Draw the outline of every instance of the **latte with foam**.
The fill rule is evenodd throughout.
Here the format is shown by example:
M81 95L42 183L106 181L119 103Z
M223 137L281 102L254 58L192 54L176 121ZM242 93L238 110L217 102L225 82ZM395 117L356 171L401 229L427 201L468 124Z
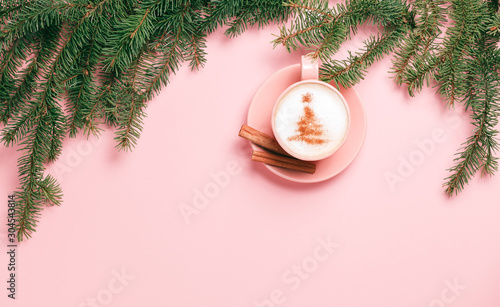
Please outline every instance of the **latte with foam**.
M349 111L344 99L334 88L320 81L302 81L287 89L276 102L273 114L273 129L276 138L280 144L288 153L297 158L311 161L323 159L335 152L344 142L347 136L349 128Z

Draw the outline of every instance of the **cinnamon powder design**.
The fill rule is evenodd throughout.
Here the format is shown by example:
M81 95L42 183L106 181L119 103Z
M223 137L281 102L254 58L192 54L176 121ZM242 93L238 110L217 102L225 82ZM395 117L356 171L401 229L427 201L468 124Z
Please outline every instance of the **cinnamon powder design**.
M297 123L298 128L296 129L297 134L288 138L289 141L302 141L308 144L313 145L319 145L323 144L328 141L322 138L323 134L322 124L320 124L313 110L308 105L312 100L312 94L308 92L302 95L302 103L304 103L304 114Z

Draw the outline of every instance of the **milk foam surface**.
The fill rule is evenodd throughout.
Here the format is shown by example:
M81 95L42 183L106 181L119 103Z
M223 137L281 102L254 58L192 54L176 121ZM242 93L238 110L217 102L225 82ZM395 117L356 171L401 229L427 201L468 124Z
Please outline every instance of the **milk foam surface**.
M291 151L307 159L312 159L326 155L336 150L343 141L346 136L349 125L349 117L348 112L342 100L337 93L332 90L327 86L316 83L304 83L290 89L279 101L275 111L275 133L280 142Z

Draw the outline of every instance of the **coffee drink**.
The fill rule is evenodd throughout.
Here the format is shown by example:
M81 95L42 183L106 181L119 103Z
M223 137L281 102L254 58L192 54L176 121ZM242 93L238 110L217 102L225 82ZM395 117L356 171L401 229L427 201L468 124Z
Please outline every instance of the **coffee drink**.
M278 98L273 113L273 131L278 142L290 155L303 160L313 161L325 158L334 153L344 142L348 133L350 120L348 107L342 95L333 87L323 82L314 80L306 80L297 83L290 87Z

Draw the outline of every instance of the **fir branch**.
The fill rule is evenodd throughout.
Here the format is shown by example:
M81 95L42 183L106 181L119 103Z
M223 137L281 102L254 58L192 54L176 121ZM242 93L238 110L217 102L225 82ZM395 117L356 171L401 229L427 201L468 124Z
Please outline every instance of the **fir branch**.
M41 50L37 58L42 75L46 77L45 83L39 87L46 89L36 93L36 101L30 101L22 111L22 119L30 124L23 127L23 133L17 137L22 138L20 151L24 152L23 156L19 158L18 162L20 182L21 186L17 192L18 200L16 204L16 215L18 223L18 241L30 237L36 226L44 201L40 186L43 181L43 163L56 158L60 149L60 140L63 130L58 126L63 120L59 109L55 101L57 94L52 90L54 85L52 68L55 62L52 54L59 48L59 32L57 28L49 28L44 31L44 38L40 45ZM56 199L61 196L57 195L58 191L54 189L55 185L47 185L45 191L50 198Z
M85 10L89 8L88 4L82 3L79 4L69 3L59 0L47 1L49 0L35 0L29 5L25 6L19 15L18 20L15 22L7 25L0 33L0 40L4 45L12 43L15 40L28 34L37 32L51 26L60 26L63 21L72 21L79 18L85 14Z
M16 41L16 42L9 51L6 51L0 73L0 123L7 124L10 117L14 116L21 102L20 95L29 97L30 93L30 89L25 87L28 80L32 80L32 76L30 73L33 67L32 60L27 60L28 55L33 52L36 44L35 42L28 42L23 39ZM22 65L27 65L28 68L21 69Z
M213 1L210 6L206 7L205 12L205 17L203 23L203 28L208 34L212 33L220 27L224 25L232 19L232 17L237 16L239 12L245 5L244 1L234 0L222 0L220 1Z
M418 46L420 46L424 40L423 35L420 34L410 35L409 39L405 41L400 51L396 51L395 58L393 61L394 68L394 73L396 74L395 79L398 84L401 84L406 81L404 77L405 72L411 63L413 58L418 55Z
M47 175L44 179L37 183L42 197L42 203L48 206L58 206L61 204L63 195L62 190L59 185L55 178L54 179L51 175Z
M45 163L57 159L62 147L62 141L68 130L70 138L83 129L86 135L99 133L103 122L117 128L116 138L118 150L130 150L135 146L141 132L146 101L167 84L172 73L176 72L185 60L193 70L202 66L206 60L206 35L219 26L227 25L226 35L236 35L253 25L263 26L272 22L280 22L287 18L290 10L279 1L257 1L161 0L136 1L132 0L34 0L20 2L14 1L0 7L1 20L7 20L0 28L0 117L5 126L2 131L2 140L6 146L21 145L21 157L18 161L20 186L17 192L19 201L17 209L19 241L30 237L35 228L44 205L58 205L61 201L62 192L53 177L43 175ZM59 103L62 95L66 95L66 117ZM224 3L228 4L229 12L224 9Z
M103 101L111 89L112 83L109 83L103 87L97 96L96 94L92 104L88 106L88 109L84 111L83 115L85 119L84 126L84 133L88 138L91 134L94 136L99 136L102 130L99 126L99 120L103 117L104 111L104 105Z
M5 4L5 5L0 12L0 19L4 19L11 18L13 17L14 13L19 13L19 11L20 11L30 3L27 1L20 1L22 2L18 4L16 3L11 4L13 5Z
M108 90L105 91L102 100L103 105L105 117L105 122L110 126L117 126L118 118L118 107L123 100L127 98L127 93L123 88L124 86L118 77L112 74L109 74L108 81L102 86L106 85L106 84L110 86Z
M44 30L37 34L40 38L37 46L38 50L28 68L31 71L25 77L21 84L25 84L25 86L19 88L19 94L16 93L9 101L14 104L13 99L17 99L20 105L19 110L12 120L2 131L2 141L7 147L22 140L33 124L33 119L36 113L37 108L32 105L30 99L36 88L39 88L38 82L39 75L43 69L44 65L49 62L52 57L52 53L56 50L59 37L59 30L55 26Z
M443 6L444 2L440 0L416 0L413 4L416 17L415 16L416 29L412 31L407 39L403 43L401 47L395 54L393 61L393 71L395 74L395 79L398 84L411 83L405 77L407 70L417 60L425 62L429 56L429 52L435 48L431 48L437 38L441 33L440 26L447 20L444 16L445 10Z
M493 59L495 41L491 41L486 43L483 48L470 48L473 56L470 60L471 75L470 84L474 90L468 92L466 104L472 111L471 118L475 127L473 135L467 139L457 156L455 160L455 165L449 171L453 173L447 178L445 185L447 194L451 195L459 193L469 181L476 172L481 168L482 175L493 175L498 169L498 159L493 155L498 151L499 147L496 137L499 132L494 128L498 123L498 118L500 115L500 108L498 103L499 95L498 90L500 83L500 79L498 73L490 71L489 67Z
M11 123L2 130L2 136L1 140L4 144L7 147L11 146L20 141L27 133L30 127L33 126L33 120L35 113L37 109L32 106L23 106L22 110L18 113Z
M498 1L467 0L453 0L448 8L442 0L414 0L410 7L399 1L352 0L329 10L326 1L314 0L296 0L286 4L295 8L296 17L288 27L282 27L278 39L274 41L275 45L284 44L288 51L304 47L314 50L312 56L322 58L324 63L319 73L323 81L333 81L346 87L351 86L360 81L371 64L396 49L393 66L396 82L400 84L406 83L411 97L425 85L429 86L432 81L436 81L438 91L449 105L453 105L459 100L472 110L472 120L476 127L474 135L468 139L458 156L446 185L448 194L458 193L479 168L483 174L492 174L498 169L498 163L495 155L498 148L495 126L498 121L497 91L499 86L497 81L500 68L500 52L493 42L498 42L500 19L498 12ZM327 27L341 21L349 30L345 32L345 39L349 39L351 34L356 32L358 26L366 22L385 26L382 36L369 38L365 43L365 49L355 53L350 52L347 60L337 60L333 59L342 40L334 38L340 31L333 32ZM445 12L451 21L442 38L440 26L446 21ZM497 40L492 40L487 36L495 36ZM442 39L441 45L435 42Z
M213 32L220 27L226 25L228 27L224 33L229 37L234 37L244 32L247 28L256 25L261 28L273 22L278 23L286 21L290 15L290 9L282 5L282 1L249 1L227 0L222 0L218 1L213 1L205 10L204 18L200 28L208 34Z
M334 55L339 50L342 43L345 39L347 29L340 23L335 22L332 27L327 27L329 28L328 32L324 37L322 41L318 45L315 50L310 56L314 59L320 58L324 61L326 61Z
M413 96L415 92L421 91L424 81L428 83L431 75L438 83L439 91L451 106L457 97L463 97L464 93L461 88L453 85L459 83L464 84L465 69L462 63L465 55L464 51L467 45L476 43L480 37L482 27L481 23L484 7L484 3L480 0L471 0L467 2L464 0L456 0L451 2L450 15L450 19L455 22L447 29L441 48L437 50L436 55L430 56L426 59L418 59L413 66L407 70L404 78L408 85L409 94Z
M142 129L143 119L145 115L143 110L145 106L144 102L144 98L139 87L140 82L138 80L147 64L146 60L152 51L144 47L137 58L132 64L130 68L123 77L126 82L120 82L120 84L123 88L122 91L127 93L125 99L121 99L119 104L115 104L115 109L117 121L117 131L115 132L117 144L116 147L119 150L123 150L127 151L132 149L136 144Z
M345 87L350 87L363 79L367 70L374 62L379 60L385 55L394 50L401 40L404 34L403 29L400 27L398 28L386 30L380 37L371 36L365 43L365 48L355 54L351 54L347 60L342 61L334 60L324 63L322 68L320 70L320 76L323 81L328 82L332 81Z
M220 0L40 0L14 1L0 4L0 123L4 124L2 140L6 146L21 145L21 157L18 161L20 184L18 191L18 235L20 240L29 237L34 231L43 206L60 204L62 192L53 177L43 175L45 162L55 160L61 151L62 141L68 131L71 138L83 129L85 135L98 135L104 123L117 129L115 137L118 150L130 150L136 145L142 129L146 103L165 86L185 61L193 70L203 66L206 60L206 36L224 25L226 35L233 38L253 26L262 27L272 22L280 23L293 16L289 24L280 28L280 35L274 42L275 46L282 45L289 51L304 48L310 50L312 57L322 59L321 77L326 81L332 80L347 87L361 81L372 64L395 50L392 70L397 83L407 84L411 96L434 80L438 91L449 104L463 103L472 113L472 121L476 128L459 153L447 182L447 194L458 193L479 169L483 175L492 175L497 169L497 132L494 127L498 121L498 73L500 69L500 51L495 45L498 41L500 20L497 0L452 0L448 8L443 0L416 0L409 2L398 0L347 0L330 8L327 0L293 0L283 4L281 0L261 1ZM341 45L357 33L358 27L365 24L377 25L381 33L366 40L361 50L351 51L345 60L334 59ZM64 94L66 99L65 115L59 103ZM451 21L441 33L446 15Z
M434 80L440 65L442 63L441 58L433 54L429 54L427 58L417 58L412 65L409 65L407 69L403 78L407 85L407 89L410 96L415 96L415 93L419 92L423 87L425 85L429 86L431 81Z
M22 241L25 238L29 238L34 230L37 224L43 204L40 192L39 184L42 180L43 165L40 163L47 158L48 146L45 142L48 132L44 127L41 116L38 116L36 123L29 136L31 142L24 141L23 151L27 153L18 160L19 173L21 185L21 190L17 191L16 195L17 200L15 209L18 230L17 235L18 241ZM54 198L58 197L54 195Z
M58 55L54 57L54 52L60 55L61 49L59 28L46 28L43 33L44 38L40 43L40 52L36 59L40 75L43 79L39 86L41 90L34 94L35 101L30 101L23 107L11 126L3 136L4 141L13 140L20 140L21 150L25 154L18 160L20 187L16 193L19 200L16 204L16 215L18 222L18 241L30 237L35 228L45 200L50 199L56 199L60 197L56 184L49 179L45 183L44 193L39 185L44 182L43 175L44 168L42 163L55 160L60 153L64 134L64 126L66 118L57 102L58 93L57 89L58 85L54 77L54 70L59 59Z
M277 39L273 41L275 46L279 44L283 45L287 50L289 52L293 50L297 50L301 44L306 45L305 39L302 37L317 30L329 24L333 20L327 19L323 19L321 22L310 25L307 27L303 28L297 29L292 25L288 31L284 25L280 30L280 35Z
M180 38L183 30L181 22L177 29L172 41L169 38L168 44L163 47L162 57L161 61L157 62L152 68L153 72L149 74L155 77L149 81L145 84L144 95L147 99L151 99L153 95L160 89L162 85L166 85L168 82L170 73L176 71L183 60L183 55L181 51L181 44L183 43Z
M284 4L294 10L296 16L288 27L283 25L280 29L280 36L273 41L275 47L281 44L289 51L298 49L302 45L308 47L324 42L320 50L330 50L331 54L335 53L341 43L346 35L346 28L344 24L337 22L347 14L346 12L337 12L333 9L328 9L328 1L314 0L300 0L298 1L291 1ZM330 39L324 39L327 35ZM322 52L318 52L316 58ZM339 38L343 38L341 42ZM332 44L327 43L332 42Z
M484 2L480 0L471 0L467 2L464 0L452 1L450 17L456 24L448 28L447 35L443 41L444 48L440 57L443 63L437 76L438 86L438 92L442 94L448 104L453 105L456 99L464 96L466 89L457 85L466 83L467 69L463 60L466 55L466 47L470 44L475 45L481 37L483 18L480 18L485 7Z
M299 10L296 17L288 28L284 25L280 30L280 35L274 42L275 46L282 43L288 51L297 49L303 46L315 50L310 54L314 58L321 58L325 63L322 70L322 76L324 80L334 80L338 83L350 86L360 81L363 77L368 67L382 55L390 52L395 48L406 33L405 29L406 23L400 20L407 20L406 16L410 15L406 6L398 1L388 1L360 0L346 1L346 5L340 4L335 8L328 8L328 1L314 0L296 0L285 4ZM365 42L365 50L350 56L348 60L344 61L332 60L333 56L338 50L342 42L350 37L351 33L356 33L357 26L366 22L370 22L384 26L388 29L380 38L372 37Z
M111 126L116 126L118 114L117 113L116 106L120 96L123 95L121 88L116 85L116 77L112 74L104 73L100 75L104 81L95 91L92 95L91 104L89 104L87 109L83 110L82 115L85 121L84 126L84 133L88 138L91 134L98 137L103 129L99 126L104 122Z
M290 1L290 2L283 4L293 9L310 11L320 14L318 15L323 15L328 18L332 20L333 20L339 17L335 16L329 12L328 11L328 2L322 1L317 1L313 2L309 1L297 2Z
M38 67L37 61L37 57L35 54L34 58L29 61L26 68L20 73L20 82L17 81L18 85L13 87L13 93L4 98L7 100L0 107L0 123L8 124L9 120L17 114L19 109L23 102L31 99L32 94L35 90L37 86L36 77L38 73L37 67ZM15 139L11 139L7 138L6 144L10 143Z
M256 18L252 15L252 12L251 7L246 7L240 11L236 16L236 17L229 22L227 23L228 27L225 32L225 35L232 38L237 36L244 32L247 28L248 25L249 27L249 20L252 20L252 18Z
M44 204L58 204L62 196L61 189L55 180L50 176L43 177L43 167L42 163L48 158L50 149L46 140L51 138L51 133L49 128L45 123L51 120L49 115L45 112L47 106L41 105L37 105L35 118L33 126L25 140L20 144L24 147L20 149L26 153L18 160L19 173L21 188L16 192L17 200L15 210L15 215L18 222L17 229L17 235L18 241L31 237L32 232L34 232Z
M488 97L488 89L486 85L483 89L486 97L482 106L476 108L471 116L476 127L474 134L463 145L461 151L455 161L456 165L448 170L453 173L446 179L445 188L445 192L449 195L458 194L464 187L481 166L483 175L487 174L492 175L498 168L498 160L492 155L499 149L495 137L497 132L487 125L492 118L498 118L498 106L494 106L496 110L491 110L495 102Z
M148 41L154 30L154 25L156 21L156 17L159 13L162 2L168 2L165 0L157 0L153 1L146 1L142 3L140 8L136 8L134 14L128 16L118 26L116 30L109 38L113 43L112 48L108 48L106 52L109 56L105 63L105 70L108 71L118 72L125 71L133 60Z
M489 28L489 32L488 34L492 36L499 36L500 32L500 13L495 11L494 15L492 16L490 21L488 25L486 26Z
M56 160L61 151L62 145L62 140L65 134L65 127L66 119L58 102L58 95L61 90L61 86L56 79L56 69L58 69L64 51L69 39L67 39L61 46L57 46L58 50L54 50L56 54L55 58L42 69L43 70L42 75L45 80L40 83L41 91L37 93L37 103L44 108L43 113L48 116L43 123L49 127L51 134L48 144L50 145L46 161L49 162Z
M140 101L136 99L130 99L127 104L122 104L118 112L122 115L118 121L118 126L119 130L117 130L115 139L117 142L116 149L127 151L132 149L137 144L137 140L139 136L142 131L143 119L145 115L143 109L146 105Z
M72 29L73 32L68 49L73 50L80 50L78 54L72 54L68 55L69 61L67 66L62 68L63 72L62 77L70 77L63 81L67 88L68 98L66 109L71 115L68 127L70 137L75 137L78 131L84 127L88 119L86 115L98 86L96 75L102 56L102 50L106 43L112 24L116 19L108 20L107 15L118 12L118 15L123 14L123 9L117 8L117 0L103 0L98 3L84 15ZM91 129L93 134L99 133L99 129ZM90 126L95 127L92 122Z
M68 100L66 106L66 108L71 115L68 127L69 135L71 137L75 137L77 132L85 125L85 118L84 113L87 108L88 110L92 97L92 93L97 87L96 81L94 75L97 69L97 65L101 54L101 49L99 45L96 41L96 32L89 38L89 42L84 46L81 55L77 57L76 56L73 67L66 72L70 74L76 73L73 76L61 82L67 86Z
M189 61L189 65L193 71L202 67L203 67L206 62L206 53L204 50L206 47L206 41L205 37L198 37L193 34L189 46L191 51L186 54L186 60Z
M87 75L89 71L85 70L81 74L75 75L76 80L71 87L67 89L68 94L68 102L66 107L70 112L70 116L68 128L70 137L75 137L78 130L82 128L84 124L84 119L82 113L86 106L89 102L87 98L89 93L88 90L92 83L91 77Z
M10 75L8 74L17 71L16 66L20 66L20 65L19 61L15 61L16 57L15 55L19 52L16 52L22 42L22 40L17 40L10 46L11 47L4 50L2 50L2 62L0 66L0 81L4 80L4 79Z

